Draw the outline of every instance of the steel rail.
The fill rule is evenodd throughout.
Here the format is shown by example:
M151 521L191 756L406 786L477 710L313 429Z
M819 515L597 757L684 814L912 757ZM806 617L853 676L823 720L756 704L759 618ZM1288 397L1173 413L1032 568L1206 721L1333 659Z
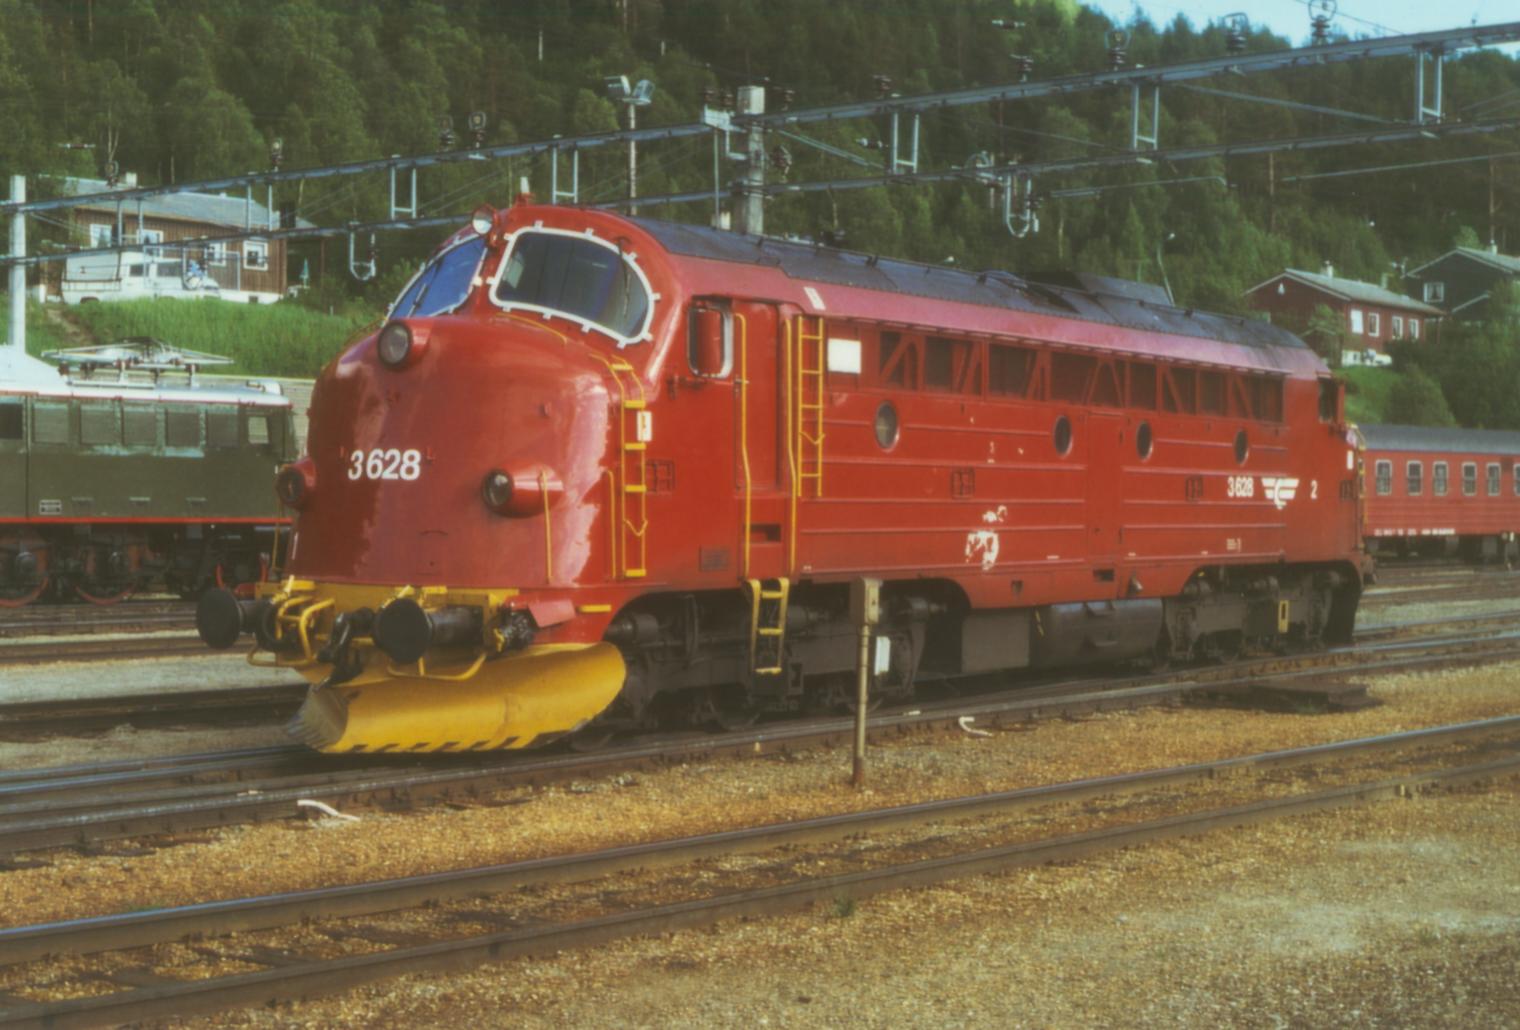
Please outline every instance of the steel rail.
M1282 769L1322 761L1438 744L1477 740L1520 729L1520 716L1508 716L1151 770L790 821L566 855L557 855L454 871L0 929L0 953L10 965L62 953L86 954L178 940L191 935L218 935L280 927L311 918L334 918L373 914L487 892L496 893L526 885L573 883L635 870L689 863L701 859L842 839L858 834L908 828L931 822L1013 811L1037 805L1074 803L1096 797L1149 791L1213 779L1238 770Z
M134 635L124 639L101 640L95 637L86 637L38 641L10 641L0 647L0 665L15 665L72 662L92 662L119 659L186 655L213 656L213 654L194 633L180 635L152 637Z
M208 722L221 725L237 720L265 720L293 715L308 689L304 683L198 690L145 694L111 695L38 701L0 702L0 740L12 740L42 733L74 732L126 724L136 726L202 724Z
M455 969L491 960L583 947L637 934L673 932L740 916L774 915L832 899L865 897L882 891L925 886L972 875L1083 858L1096 853L1401 796L1418 789L1486 781L1520 773L1520 755L1494 761L1409 774L1288 797L1154 819L1135 824L983 848L932 858L606 915L564 924L513 930L324 960L294 958L265 970L53 1002L17 1004L0 1010L0 1025L19 1027L68 1027L115 1023L329 993L396 974ZM892 818L941 819L944 812L911 818L901 811L887 810ZM732 853L731 845L714 841L706 853ZM841 835L841 828L814 828L802 832ZM126 946L148 943L145 939L126 938ZM136 917L148 922L160 913L145 913ZM101 924L94 928L103 933L116 932ZM860 822L842 833L860 832ZM14 933L45 928L18 928ZM782 844L773 837L767 847Z
M592 755L496 756L483 766L333 768L331 755L320 765L297 762L295 770L274 780L220 776L213 763L199 771L209 781L185 785L183 770L122 772L112 785L119 792L102 801L100 786L77 774L54 782L45 769L33 780L12 783L0 800L0 855L147 835L291 818L300 800L322 800L336 805L416 803L429 797L468 795L720 754L760 754L806 746L825 746L847 739L853 728L851 719L842 717L713 735L642 739L634 745ZM1214 670L1187 670L1188 679L1075 692L1067 685L1055 685L1030 696L1029 688L1011 699L1006 693L979 700L957 699L873 716L869 724L878 735L955 728L961 719L985 720L982 725L1176 702L1190 693L1227 691L1269 677L1277 684L1304 676L1396 671L1450 664L1455 654L1466 664L1513 659L1520 651L1510 639L1501 640L1504 650L1474 654L1473 644L1494 642L1480 638L1441 642L1441 653L1415 658L1394 656L1349 666L1350 651L1261 660ZM176 786L131 794L134 776L138 783L169 778ZM1379 645L1369 650L1430 649L1428 643ZM281 751L269 760L278 767L289 762Z

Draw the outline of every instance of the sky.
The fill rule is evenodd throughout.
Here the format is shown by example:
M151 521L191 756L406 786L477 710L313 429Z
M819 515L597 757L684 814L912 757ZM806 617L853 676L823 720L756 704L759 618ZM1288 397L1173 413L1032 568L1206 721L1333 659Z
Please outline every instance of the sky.
M1340 30L1350 36L1403 34L1457 28L1476 23L1480 25L1520 21L1520 0L1339 0L1338 9L1332 21L1332 31ZM1298 46L1308 43L1310 17L1304 0L1082 0L1085 5L1099 9L1118 22L1128 22L1139 9L1160 27L1182 14L1198 29L1231 13L1245 12L1254 26L1264 26Z

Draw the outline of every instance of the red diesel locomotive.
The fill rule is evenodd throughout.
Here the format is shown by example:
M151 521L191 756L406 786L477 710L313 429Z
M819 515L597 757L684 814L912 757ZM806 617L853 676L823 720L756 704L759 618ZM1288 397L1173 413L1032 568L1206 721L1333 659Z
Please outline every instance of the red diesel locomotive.
M1364 446L1367 548L1379 554L1445 554L1452 550L1471 561L1511 560L1517 553L1516 535L1520 528L1520 432L1388 425L1359 425Z
M877 696L906 696L917 682L1020 668L1181 658L1349 639L1364 576L1355 450L1332 375L1300 340L1268 324L1174 308L1155 287L1088 276L1029 277L964 271L590 210L523 203L476 213L405 289L382 329L337 357L316 383L306 458L280 471L276 489L298 513L286 577L252 603L210 594L197 619L209 645L228 647L245 631L258 639L251 661L297 666L315 685L294 726L307 743L326 751L514 749L581 730L583 740L675 718L722 722L847 702L858 648L847 595L857 577L884 580L876 644Z

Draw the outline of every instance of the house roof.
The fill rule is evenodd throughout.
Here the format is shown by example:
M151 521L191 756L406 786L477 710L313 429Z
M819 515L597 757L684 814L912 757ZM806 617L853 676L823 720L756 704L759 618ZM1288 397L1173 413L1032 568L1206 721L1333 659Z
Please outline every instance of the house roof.
M1285 277L1293 279L1322 292L1350 301L1399 308L1432 316L1440 316L1446 313L1440 309L1406 296L1369 283L1291 269L1286 270L1247 290L1247 294L1253 293Z
M256 200L250 203L240 196L188 192L148 197L142 200L143 217L164 218L241 229L247 224L256 229L267 227L272 219L268 209ZM110 192L111 188L104 180L72 178L65 181L65 188L72 196ZM82 210L115 210L116 204L108 199L80 206ZM125 217L136 218L137 201L128 201L124 210ZM297 228L315 227L309 220L297 218ZM273 218L277 225L278 213Z
M1492 430L1376 424L1358 424L1357 428L1371 451L1421 451L1520 456L1520 432L1505 430Z
M1520 257L1496 253L1485 249L1462 247L1457 247L1407 272L1407 276L1415 276L1422 271L1454 255L1466 258L1497 269L1507 275L1515 276L1520 275Z

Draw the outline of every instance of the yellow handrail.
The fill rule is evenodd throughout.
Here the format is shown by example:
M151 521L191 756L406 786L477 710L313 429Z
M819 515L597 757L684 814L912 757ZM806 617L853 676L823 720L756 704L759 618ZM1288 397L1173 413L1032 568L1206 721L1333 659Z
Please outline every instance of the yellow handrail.
M747 368L747 321L743 314L735 312L733 316L738 323L740 332L740 363L738 384L741 427L740 434L740 447L744 486L742 559L742 576L747 579L749 575L751 555L752 513L752 470L748 451L747 410L748 377Z

